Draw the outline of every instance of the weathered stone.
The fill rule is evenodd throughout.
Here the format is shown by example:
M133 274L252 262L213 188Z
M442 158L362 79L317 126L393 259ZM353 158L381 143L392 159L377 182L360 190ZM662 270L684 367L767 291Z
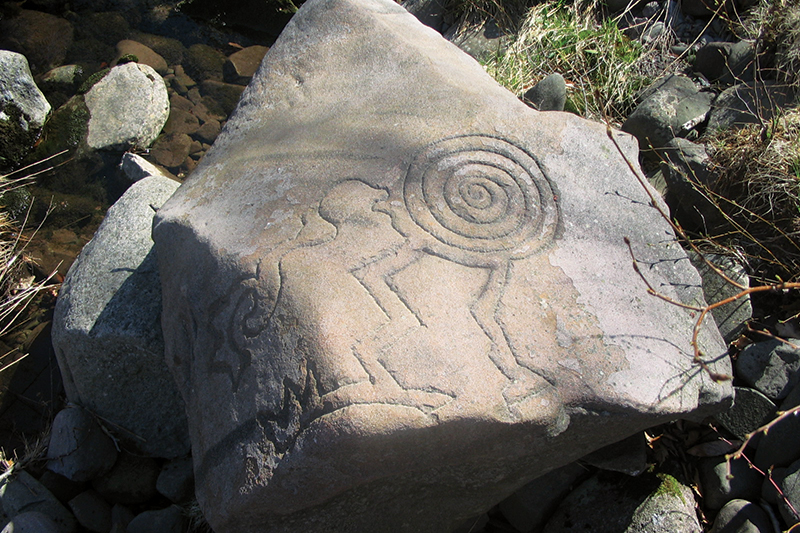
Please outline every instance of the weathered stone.
M24 512L17 515L3 528L1 533L63 533L63 531L52 518L41 512L32 511L30 512Z
M763 122L768 122L783 108L793 101L793 91L789 86L770 81L765 82L757 81L738 84L723 91L713 102L713 107L709 116L708 131L714 131L747 124L759 124Z
M164 509L147 511L136 516L127 526L127 533L150 533L154 532L165 533L181 533L185 531L186 519L183 515L180 508L174 505Z
M224 80L229 83L243 85L247 85L250 81L257 70L263 58L269 49L268 47L255 45L243 49L230 55L226 60L223 66L223 70Z
M205 80L200 85L200 91L203 96L203 102L212 112L228 116L236 106L245 87L242 85L229 84L213 80Z
M195 171L158 213L153 229L163 290L166 359L187 403L198 499L214 531L444 531L480 514L535 477L654 424L678 416L700 418L729 404L730 383L716 383L692 362L690 342L694 320L683 310L647 295L644 283L632 270L625 235L654 287L681 301L702 302L699 278L648 197L602 126L565 113L537 113L495 83L479 65L390 0L308 0L272 48L222 133ZM715 371L729 373L725 346L716 328L703 327L699 344ZM612 135L630 161L637 161L635 140L618 132Z
M50 70L41 76L40 83L42 90L47 91L60 91L73 93L85 80L85 75L84 68L79 65L64 65Z
M624 533L699 533L703 531L697 518L696 505L692 489L680 483L672 477L664 476L661 484L633 513ZM577 533L577 529L569 529ZM592 531L599 531L594 527Z
M172 133L160 136L153 145L150 153L155 162L165 167L173 169L179 167L189 155L192 144L192 139L186 133Z
M781 514L787 524L791 526L800 522L800 515L797 514L800 507L800 459L788 467L784 476L779 485L784 496L779 501L779 506Z
M206 44L193 44L184 55L184 61L183 66L187 74L193 79L199 82L209 79L219 81L223 80L223 68L226 58L221 52Z
M140 156L127 151L122 157L120 167L125 175L130 181L135 182L151 176L160 176L166 178L170 177L162 170Z
M711 509L720 509L728 502L735 499L756 499L760 496L762 475L751 467L746 459L733 459L728 462L724 457L713 457L701 461L699 471L705 504Z
M787 397L791 390L800 383L800 339L788 339L788 343L775 339L749 344L740 354L736 362L737 375L743 381L759 391L772 400L779 400Z
M180 458L171 461L164 465L158 477L156 485L158 492L175 503L183 503L192 497L194 483L192 462L191 458Z
M65 389L70 400L89 409L113 424L109 429L126 442L146 453L161 457L183 456L188 450L188 438L182 401L165 366L160 322L161 294L149 230L154 212L151 205L160 206L178 186L177 182L161 177L152 177L136 182L109 211L102 225L71 268L61 289L54 317L53 342L65 382Z
M85 94L85 101L91 117L89 121L87 143L90 148L109 150L125 150L132 147L147 148L152 144L168 119L169 113L169 101L165 84L162 78L149 66L136 63L127 63L115 67Z
M605 470L619 472L634 476L639 475L647 469L647 447L644 433L640 432L618 442L608 445L581 458L581 462Z
M213 119L209 119L199 128L195 134L195 137L206 143L213 143L216 138L219 134L221 130L221 126L219 121Z
M444 6L445 0L402 0L401 5L417 18L424 24L441 33L441 30L444 18L445 10Z
M800 415L796 414L785 418L771 427L767 434L763 436L759 442L754 461L757 466L763 470L776 466L786 466L800 459ZM800 405L800 385L797 385L780 405L779 411L784 412L789 411Z
M525 93L524 99L532 104L535 109L542 111L563 111L566 101L566 82L561 74L555 73L546 77L540 81L532 88Z
M168 66L166 60L146 45L130 39L126 39L119 41L116 45L116 57L113 64L115 64L124 56L135 56L138 63L150 66L154 70L161 75L166 74Z
M166 134L186 134L190 135L195 133L200 128L200 124L198 118L190 112L177 108L170 110L169 118L164 126L163 132Z
M719 274L711 265L720 271L731 280L745 288L749 288L749 277L744 267L733 258L717 254L704 254L705 261L692 252L689 256L700 274L703 281L703 290L706 301L710 304L719 302L739 295L745 290L732 284ZM752 316L752 306L749 295L744 295L722 306L714 308L711 313L723 337L727 342L731 342L738 336Z
M657 81L643 93L641 102L623 125L622 129L636 137L643 151L651 147L656 149L664 147L670 139L682 135L704 119L711 106L712 94L705 92L701 92L690 79L674 74ZM653 152L645 152L645 155L653 156Z
M88 481L109 471L113 466L117 457L117 451L111 438L105 434L92 416L80 407L70 406L58 413L54 420L47 455L47 465L48 469L73 481L80 482Z
M107 533L110 529L112 524L111 519L111 506L95 491L90 489L79 494L69 501L69 506L79 524L89 531L95 533Z
M772 533L774 530L768 516L758 505L742 499L737 499L729 502L723 507L717 515L710 533Z
M62 533L72 533L76 531L76 521L72 514L42 485L38 481L25 471L20 471L3 480L0 486L0 505L3 511L8 517L13 519L18 515L29 512L40 512L49 517L58 525Z
M6 167L22 158L38 138L51 107L46 99L33 80L26 58L20 54L0 49L0 168Z
M735 387L735 401L731 408L714 416L715 420L723 427L740 439L744 439L748 434L753 432L767 422L775 414L775 404L768 398L754 389L747 387Z

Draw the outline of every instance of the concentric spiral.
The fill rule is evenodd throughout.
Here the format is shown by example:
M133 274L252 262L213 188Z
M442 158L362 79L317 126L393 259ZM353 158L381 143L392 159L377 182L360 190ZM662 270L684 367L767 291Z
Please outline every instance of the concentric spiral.
M470 263L488 262L494 257L512 259L528 256L538 250L551 239L557 223L558 211L551 186L532 157L522 149L503 139L480 135L469 135L449 138L431 144L415 158L406 176L403 193L406 207L415 224L442 244L457 251L439 252L457 261L467 256Z

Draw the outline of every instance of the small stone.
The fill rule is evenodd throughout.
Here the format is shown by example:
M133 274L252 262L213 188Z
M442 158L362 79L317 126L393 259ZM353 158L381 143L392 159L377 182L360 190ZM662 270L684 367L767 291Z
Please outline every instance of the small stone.
M83 482L75 482L65 477L50 470L45 470L39 477L39 482L61 502L66 503L76 495L83 491L86 484Z
M39 11L22 9L17 16L0 19L0 47L5 49L14 50L24 55L35 73L40 73L63 64L69 48L73 41L74 29L70 22L61 17Z
M169 118L164 126L163 133L168 134L186 134L190 135L196 132L200 127L198 118L190 112L176 108L170 110Z
M761 491L761 474L750 467L746 459L731 459L730 464L730 479L728 475L728 464L723 456L701 460L699 470L705 504L711 509L720 509L728 502L734 499L757 499Z
M773 529L768 516L759 506L746 500L736 499L727 503L719 512L709 533L772 533Z
M796 513L800 508L800 461L797 461L789 466L780 485L784 497L779 502L779 506L782 516L787 524L791 526L800 522L800 517Z
M195 104L185 97L177 94L170 95L170 110L179 109L186 111L191 111L195 105Z
M111 510L111 520L112 524L111 529L111 533L127 533L127 527L136 515L129 508L120 504L114 504Z
M183 133L174 133L161 136L156 141L150 151L151 155L155 161L157 163L171 169L179 167L188 156L192 145L192 138Z
M800 349L792 347L791 345L776 339L750 344L740 353L736 363L737 377L761 392L770 399L777 400L785 398L789 393L800 381ZM800 339L786 339L796 345L800 345Z
M162 76L167 73L168 66L164 58L145 45L133 40L126 39L119 41L116 45L116 59L111 63L115 65L122 56L131 55L136 57L138 63L150 66Z
M689 255L703 280L703 291L707 303L713 304L738 295L743 290L731 284L716 272L706 261L711 263L733 281L747 289L749 285L749 277L743 265L739 263L730 257L717 254L704 254L706 262L695 255ZM728 342L732 342L744 328L746 324L752 317L752 306L749 294L721 306L712 309L711 313L724 339Z
M758 124L768 122L775 116L777 112L793 101L793 91L789 86L771 81L753 82L738 84L725 90L715 99L709 118L708 131L713 131L748 124Z
M73 481L80 482L88 481L109 471L113 466L117 458L117 451L111 438L104 433L92 415L76 405L59 411L54 420L47 455L47 468Z
M775 405L772 401L757 390L747 387L735 387L734 403L731 408L714 416L715 420L723 427L738 438L743 440L748 435L769 421L775 412Z
M212 144L221 131L221 126L219 121L209 118L195 133L195 137L205 143Z
M128 505L142 504L157 495L156 482L160 469L157 462L153 458L140 457L122 451L115 467L109 473L94 480L92 485L104 498L112 502Z
M111 506L95 491L90 489L79 494L70 500L68 504L79 524L91 532L96 533L107 533L111 527Z
M235 108L245 88L243 85L237 85L211 80L206 80L200 84L200 90L203 97L203 103L213 112L227 116L230 115Z
M167 462L162 469L158 477L156 485L158 492L169 499L174 503L183 503L192 497L194 480L193 466L191 458L182 458Z
M547 76L526 92L523 98L539 111L563 111L566 101L566 82L561 74L555 73Z
M128 524L127 533L151 533L155 532L164 533L182 533L185 528L186 520L180 508L174 505L165 509L150 511L146 511L138 515Z
M139 155L127 152L123 156L120 165L123 172L132 183L151 176L160 176L170 178L163 171Z
M243 49L230 55L223 66L224 80L229 83L244 85L248 84L257 70L263 58L269 49L268 47L255 45Z
M632 476L638 476L647 469L647 447L644 433L640 432L613 444L609 445L581 458L581 462L605 470L619 472Z
M59 91L69 93L73 93L85 80L86 75L84 68L80 65L71 64L73 65L65 65L52 69L41 76L39 83L40 88L44 91Z
M800 458L800 413L785 418L771 427L767 434L763 436L759 442L754 462L762 470L775 466L786 466ZM781 404L778 411L786 412L800 405L800 385L797 385Z
M222 53L208 45L204 44L194 44L188 50L185 55L183 65L186 72L192 79L200 81L211 80L221 81L223 78L223 66L227 59Z
M714 42L702 47L697 50L694 63L695 70L701 73L708 79L712 81L720 79L726 72L726 67L732 44L727 42Z
M72 533L76 531L76 522L74 516L40 483L25 471L21 471L2 481L0 488L0 505L4 513L12 519L23 512L40 512L49 517L56 523L63 533Z
M63 530L59 527L53 519L41 512L32 511L22 513L17 515L7 523L0 533L62 533Z

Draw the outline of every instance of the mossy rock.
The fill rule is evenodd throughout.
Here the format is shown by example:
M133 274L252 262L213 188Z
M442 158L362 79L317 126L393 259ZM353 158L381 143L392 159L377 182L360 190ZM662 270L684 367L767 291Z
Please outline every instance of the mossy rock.
M92 87L105 77L110 71L110 68L104 68L88 77L84 83L80 86L78 90L78 94L84 94L89 91Z
M41 141L33 155L34 160L39 160L64 150L74 150L79 148L84 141L88 131L89 111L85 104L83 96L79 95L72 98L54 112L44 127Z
M183 65L187 74L196 81L200 81L209 79L217 81L222 81L223 77L223 66L226 60L225 55L210 46L203 44L195 44L190 47L185 55Z
M187 50L179 40L162 36L144 33L135 33L130 37L134 40L150 48L165 59L168 65L174 65L182 63Z
M21 109L14 102L7 102L0 110L8 118L4 120L0 120L0 169L8 169L17 165L24 157L39 137L39 129L25 131L19 124L24 121Z

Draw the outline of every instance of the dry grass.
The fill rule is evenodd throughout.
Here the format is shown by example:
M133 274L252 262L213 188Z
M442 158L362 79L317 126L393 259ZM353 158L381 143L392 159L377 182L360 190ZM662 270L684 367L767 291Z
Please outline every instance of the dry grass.
M707 140L716 179L708 194L718 206L728 224L725 231L713 237L715 241L741 251L752 272L765 280L800 281L800 110L789 110L764 128L760 125L752 125L713 133Z

